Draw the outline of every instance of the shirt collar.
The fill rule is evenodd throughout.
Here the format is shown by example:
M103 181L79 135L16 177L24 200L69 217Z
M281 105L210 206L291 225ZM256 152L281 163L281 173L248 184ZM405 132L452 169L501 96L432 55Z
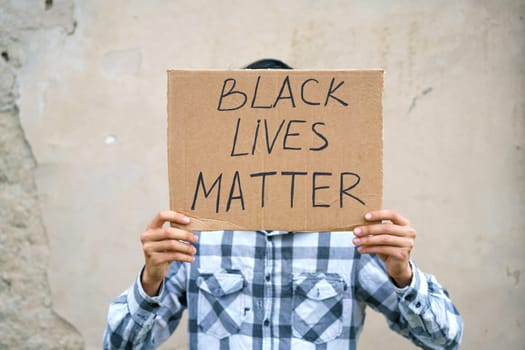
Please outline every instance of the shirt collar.
M260 232L266 235L267 236L276 236L289 234L292 232L286 231L276 231L266 230L262 230L258 232Z

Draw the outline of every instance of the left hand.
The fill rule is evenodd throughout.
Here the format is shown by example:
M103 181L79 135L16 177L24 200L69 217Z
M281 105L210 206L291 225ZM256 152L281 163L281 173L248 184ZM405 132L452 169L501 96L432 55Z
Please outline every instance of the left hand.
M356 227L353 231L355 236L353 243L358 247L358 251L363 254L376 254L384 261L388 275L393 279L398 287L404 287L410 284L412 277L412 270L409 262L411 250L414 246L416 235L415 229L410 226L409 220L400 215L396 211L384 209L367 213L364 218L368 221L375 221L380 223Z

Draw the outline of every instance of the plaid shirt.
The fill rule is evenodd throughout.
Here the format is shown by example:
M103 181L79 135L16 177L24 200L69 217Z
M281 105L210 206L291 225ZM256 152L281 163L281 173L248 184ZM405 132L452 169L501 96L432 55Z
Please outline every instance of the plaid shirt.
M387 275L382 261L374 255L359 254L351 242L352 234L347 232L309 233L219 231L199 233L195 263L173 263L157 297L148 297L141 287L140 274L132 286L111 304L104 339L104 349L154 349L170 336L180 321L184 309L188 308L189 349L276 349L322 349L327 350L356 349L358 337L362 329L367 305L385 315L391 329L425 349L458 349L464 324L445 291L431 275L424 274L412 262L413 276L411 284L403 289L396 288Z

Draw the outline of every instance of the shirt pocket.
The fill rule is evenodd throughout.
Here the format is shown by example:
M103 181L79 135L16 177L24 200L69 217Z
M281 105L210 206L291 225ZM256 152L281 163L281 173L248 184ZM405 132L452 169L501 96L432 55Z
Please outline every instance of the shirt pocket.
M203 332L214 336L220 339L224 338L230 335L238 333L244 318L245 297L242 293L246 283L243 275L237 271L229 271L227 272L203 273L197 278L196 283L199 289L198 298L198 310L197 319L199 327Z
M293 336L317 344L325 343L334 339L341 335L342 330L343 302L343 294L346 289L346 285L343 279L339 274L333 273L304 273L293 277L293 297L292 304L293 308L292 317Z

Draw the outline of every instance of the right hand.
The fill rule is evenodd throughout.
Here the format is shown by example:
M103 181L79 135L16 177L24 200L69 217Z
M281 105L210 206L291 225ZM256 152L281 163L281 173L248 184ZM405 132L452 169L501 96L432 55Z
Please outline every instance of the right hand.
M141 279L143 289L148 295L152 296L156 295L161 284L167 274L169 268L169 264L174 261L187 262L193 262L196 251L195 246L181 241L196 243L199 238L191 232L176 228L170 227L163 227L166 222L173 222L181 225L185 225L189 224L190 220L187 216L173 211L160 211L153 219L146 229L141 235L141 239L145 260L145 267Z

